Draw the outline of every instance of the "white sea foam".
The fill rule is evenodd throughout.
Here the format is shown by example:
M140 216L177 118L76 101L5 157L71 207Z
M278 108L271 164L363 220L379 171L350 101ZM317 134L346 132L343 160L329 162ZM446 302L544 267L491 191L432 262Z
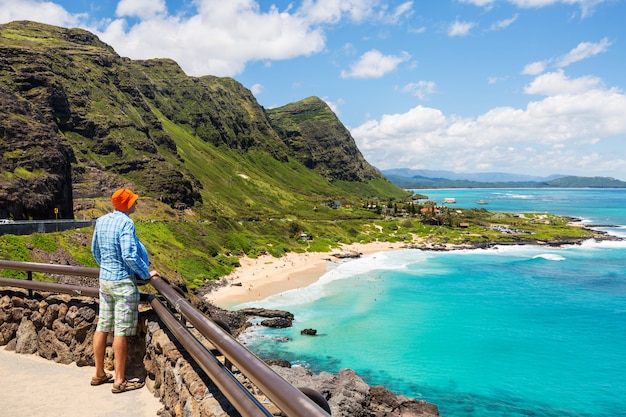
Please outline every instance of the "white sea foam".
M546 260L555 261L562 261L566 259L566 258L560 255L547 253L545 254L536 255L532 258L534 259L541 258Z
M526 194L510 193L503 193L503 194L506 198L517 199L531 199L535 198L534 196Z
M289 309L289 307L313 302L328 295L329 284L335 281L361 276L366 276L370 278L375 271L406 270L414 272L427 270L429 263L429 259L440 256L471 256L479 252L483 255L489 255L498 256L502 255L515 256L525 259L544 259L550 261L562 261L568 259L563 254L570 248L579 248L588 251L602 249L617 249L626 248L626 240L608 241L600 241L589 239L580 244L551 248L552 252L547 253L545 245L497 245L488 249L467 249L448 252L436 252L413 249L394 251L388 251L371 254L355 259L347 259L337 263L315 282L307 287L289 290L269 297L264 300L241 304L234 308L257 307ZM428 269L428 273L432 275L444 274L448 272L438 263L437 268L433 270ZM414 267L418 263L422 264L419 270ZM626 226L621 228L626 236Z

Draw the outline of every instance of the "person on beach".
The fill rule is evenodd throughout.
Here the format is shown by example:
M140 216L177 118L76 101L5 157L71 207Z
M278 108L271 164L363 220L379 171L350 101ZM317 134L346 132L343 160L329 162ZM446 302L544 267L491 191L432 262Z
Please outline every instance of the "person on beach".
M113 381L112 393L120 393L144 387L144 381L130 381L126 379L125 374L128 346L128 337L136 335L138 319L138 308L140 297L136 279L147 280L159 273L150 270L147 250L137 237L134 223L129 215L135 212L138 196L126 187L116 191L111 198L115 211L97 219L92 242L92 254L100 267L99 284L99 316L93 343L96 372L90 383L95 386ZM110 331L114 334L113 347L115 366L115 376L105 372L104 362L107 340Z

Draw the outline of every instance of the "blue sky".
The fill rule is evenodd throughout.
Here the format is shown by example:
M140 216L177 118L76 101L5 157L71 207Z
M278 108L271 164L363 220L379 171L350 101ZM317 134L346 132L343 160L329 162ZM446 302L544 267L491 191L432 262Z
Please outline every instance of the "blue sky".
M67 27L79 27L92 31L123 56L134 59L173 58L189 76L215 75L235 78L254 93L259 103L268 109L315 95L326 101L350 131L365 158L378 169L401 168L448 170L458 172L504 172L542 176L553 174L614 177L626 181L626 5L624 0L303 0L299 1L207 0L0 0L0 23L26 19Z

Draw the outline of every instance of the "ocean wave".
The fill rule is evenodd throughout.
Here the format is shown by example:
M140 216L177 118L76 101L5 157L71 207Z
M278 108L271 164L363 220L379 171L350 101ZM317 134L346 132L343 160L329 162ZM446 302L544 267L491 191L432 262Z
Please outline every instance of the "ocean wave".
M524 199L526 200L535 198L535 196L526 194L510 193L502 193L506 198L517 199Z
M547 254L542 254L533 256L533 259L537 259L539 258L552 261L562 261L567 259L561 255L545 253Z

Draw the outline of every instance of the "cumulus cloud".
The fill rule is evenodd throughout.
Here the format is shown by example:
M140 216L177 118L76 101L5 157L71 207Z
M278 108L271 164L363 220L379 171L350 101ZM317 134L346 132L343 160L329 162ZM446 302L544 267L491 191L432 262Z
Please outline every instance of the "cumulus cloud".
M166 4L164 0L120 0L116 9L116 15L120 17L130 16L128 17L136 17L142 19L148 19L158 15L161 15L167 12Z
M582 42L573 49L558 60L556 64L559 67L565 67L571 64L588 58L607 51L611 43L607 38L603 38L600 42L596 43L588 42Z
M607 38L603 38L600 42L596 43L590 42L582 42L570 51L557 59L551 58L541 61L537 61L526 65L522 71L522 74L529 75L537 75L542 73L550 66L558 68L563 68L580 61L594 56L607 51L609 47L612 43Z
M373 49L363 54L358 61L351 65L350 71L343 70L341 73L341 78L379 78L390 72L394 71L400 64L409 60L411 55L406 52L403 52L399 55L383 55L380 51Z
M547 96L552 96L568 94L580 94L594 89L603 88L603 84L600 78L592 76L584 76L572 80L567 77L561 69L560 71L545 74L538 77L532 81L529 85L525 87L524 92L528 94L535 94Z
M83 20L87 18L87 14L71 14L62 7L52 2L36 0L21 0L17 2L14 0L0 0L0 22L7 22L26 19L43 22L58 26L75 27Z
M454 115L444 115L440 110L418 106L405 113L386 115L377 120L371 120L350 131L367 160L380 169L395 167L421 168L423 163L427 163L429 168L445 169L459 172L494 169L512 172L526 172L528 166L545 175L567 172L584 172L605 175L626 168L626 162L608 150L619 143L618 135L626 135L626 95L617 89L604 87L595 77L568 78L561 71L540 76L527 86L526 93L547 95L543 99L529 102L525 108L503 107L494 108L475 118L466 118Z
M457 20L450 25L448 29L448 36L452 37L461 36L467 36L475 25L475 23L471 22L461 22Z
M546 68L548 64L548 61L537 61L526 65L522 71L522 74L529 75L537 75L545 71Z
M216 0L198 0L197 5L197 13L187 18L158 13L159 8L152 9L152 18L141 20L127 30L124 21L111 22L99 36L109 44L116 45L116 49L121 55L139 59L145 59L164 56L174 59L191 75L204 75L233 76L243 71L247 62L266 59L281 60L320 52L325 47L325 38L321 28L313 28L307 20L294 14L284 13L273 7L266 11L261 11L257 2L250 0L231 0L227 2Z

